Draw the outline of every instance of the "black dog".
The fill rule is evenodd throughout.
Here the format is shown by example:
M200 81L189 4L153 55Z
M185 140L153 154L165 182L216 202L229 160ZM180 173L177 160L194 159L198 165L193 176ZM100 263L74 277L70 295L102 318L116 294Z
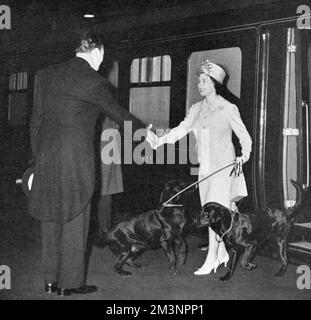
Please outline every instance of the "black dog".
M163 204L180 191L186 187L186 183L179 180L167 182L161 194L159 208L145 212L134 217L127 221L121 222L111 229L108 233L104 234L104 242L108 244L112 252L118 257L113 269L123 276L130 276L131 272L123 270L124 263L136 267L142 267L133 261L142 254L145 249L151 248L163 248L168 259L170 267L170 271L175 274L176 272L176 257L178 257L181 264L185 264L186 252L186 245L181 235L185 224L184 209L184 205L182 204L179 196L172 200L168 205Z
M253 270L257 266L251 262L254 257L257 248L258 248L268 241L276 240L279 248L279 252L282 262L281 266L278 271L274 276L281 277L285 272L288 266L287 247L287 239L293 223L293 219L297 212L297 208L301 205L302 199L302 187L292 180L291 182L297 190L298 196L297 202L295 206L287 210L273 209L268 208L256 214L242 214L232 211L216 202L210 202L204 205L201 211L199 220L199 224L204 226L208 225L223 239L227 249L230 253L229 270L224 277L219 278L224 281L229 280L232 276L236 266L239 254L244 251L241 261L242 268L248 270Z

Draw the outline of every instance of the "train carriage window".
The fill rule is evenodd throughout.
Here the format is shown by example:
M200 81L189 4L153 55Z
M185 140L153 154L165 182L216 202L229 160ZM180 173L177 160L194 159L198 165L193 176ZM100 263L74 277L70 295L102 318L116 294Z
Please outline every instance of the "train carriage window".
M146 123L152 123L157 128L162 128L164 129L169 127L169 119L171 80L171 59L169 55L162 55L164 56L159 56L139 58L133 60L131 66L131 73L130 77L131 81L130 96L130 111L136 116Z
M131 80L130 78L131 83L138 83L139 81L139 77L140 59L135 59L132 61L131 68Z
M238 47L233 47L229 48L216 49L196 52L191 53L188 63L188 75L187 88L186 111L190 108L192 104L201 100L202 98L199 93L197 89L197 84L195 80L197 71L202 61L208 59L223 66L228 73L229 77L227 87L232 94L238 98L240 98L241 86L241 79L242 57L241 49Z
M27 113L28 97L27 93L28 81L28 76L27 72L19 72L17 73L12 73L9 78L9 90L8 113L8 123L11 125L25 125L27 118Z

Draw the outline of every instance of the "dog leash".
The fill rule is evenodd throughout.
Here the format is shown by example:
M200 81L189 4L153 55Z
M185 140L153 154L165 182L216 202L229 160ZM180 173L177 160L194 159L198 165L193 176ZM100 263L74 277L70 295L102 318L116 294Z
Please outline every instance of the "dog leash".
M234 162L222 168L217 170L209 175L205 177L200 180L193 183L182 190L180 191L165 202L161 205L164 206L169 206L168 203L170 202L176 197L190 188L195 185L197 185L203 181L220 172L227 168L236 164L236 162Z
M230 226L227 231L223 233L223 234L220 238L220 240L217 239L217 237L216 237L216 241L219 243L223 241L224 236L232 229L233 225L233 222L234 218L232 213L231 215L231 222ZM234 211L235 213L239 213L238 211Z
M217 247L217 251L216 249L217 254L217 258L220 266L221 262L222 263L219 258L218 255L219 246L221 242L222 242L225 235L232 229L233 225L233 222L234 218L232 213L231 216L231 223L229 229L225 232L224 233L220 238L218 241L217 236L216 234ZM235 213L239 213L239 211L234 211ZM227 263L226 261L225 264Z

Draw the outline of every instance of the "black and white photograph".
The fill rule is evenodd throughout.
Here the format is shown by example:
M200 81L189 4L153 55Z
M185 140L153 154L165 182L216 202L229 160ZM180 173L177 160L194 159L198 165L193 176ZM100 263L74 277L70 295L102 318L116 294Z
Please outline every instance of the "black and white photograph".
M247 300L311 300L311 173L311 3L305 0L1 0L0 5L0 300L102 300L101 315L113 319L117 316L131 318L158 316L207 317L213 305L218 313L231 313L218 301Z

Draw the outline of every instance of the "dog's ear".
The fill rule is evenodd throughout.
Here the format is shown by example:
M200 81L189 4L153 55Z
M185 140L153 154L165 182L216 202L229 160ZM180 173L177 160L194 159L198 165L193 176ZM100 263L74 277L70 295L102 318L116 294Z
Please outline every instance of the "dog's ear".
M229 217L227 216L231 216L231 210L226 207L222 205L219 206L221 207L218 207L221 218L224 218L222 219Z
M234 218L230 209L221 205L222 206L217 207L218 213L219 213L218 215L220 219L222 222L223 226L228 227L231 225L231 219L233 219Z
M171 200L175 203L180 200L183 195L183 193L179 194L181 195L177 195L177 194L183 190L187 185L186 182L183 181L179 179L175 179L177 180L172 180L166 183L161 194L160 201L158 202L162 203L166 202L168 200L173 197L175 198ZM177 196L175 197L174 197L176 194Z

